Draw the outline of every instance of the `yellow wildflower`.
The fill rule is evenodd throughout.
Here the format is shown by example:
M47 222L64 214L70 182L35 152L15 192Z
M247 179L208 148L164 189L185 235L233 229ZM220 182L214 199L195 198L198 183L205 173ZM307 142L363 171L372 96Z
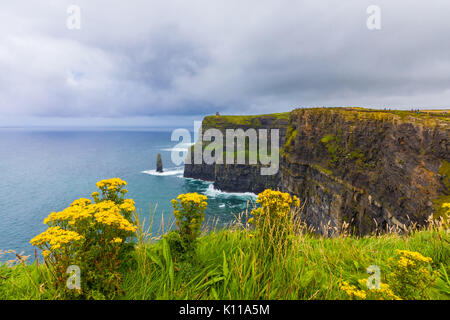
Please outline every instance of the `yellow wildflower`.
M81 198L79 199L74 201L71 205L72 206L81 206L83 207L89 204L91 204L91 200L85 198Z
M428 257L425 257L421 254L419 252L415 252L406 250L396 250L396 253L403 257L403 258L408 259L414 261L428 262L432 262L432 258Z
M120 209L130 212L135 211L135 204L134 200L130 199L126 199L120 206Z
M358 290L356 286L352 285L351 285L347 282L343 281L339 286L340 289L344 291L348 295L352 298L366 299L367 295L367 293L366 292L362 290Z
M96 186L100 189L105 188L105 187L108 188L113 187L113 189L116 189L123 186L127 185L127 182L119 178L114 178L110 179L102 180L98 182L97 182Z
M291 197L290 193L284 193L280 191L276 191L269 189L267 189L259 194L256 202L262 206L251 211L253 216L260 216L264 214L268 214L276 216L281 218L287 216L292 209L300 206L300 200L295 196Z
M84 237L77 233L77 232L65 230L57 226L58 227L52 227L48 229L44 232L37 236L33 238L30 242L33 246L37 246L47 244L53 249L57 249L64 245L74 241L82 240Z

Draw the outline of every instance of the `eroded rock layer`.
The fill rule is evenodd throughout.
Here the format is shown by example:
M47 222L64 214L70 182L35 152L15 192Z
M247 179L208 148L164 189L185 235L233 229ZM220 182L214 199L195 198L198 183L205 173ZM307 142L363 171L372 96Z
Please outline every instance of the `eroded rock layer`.
M305 206L302 213L307 223L321 233L329 233L341 229L344 224L349 224L350 228L361 235L377 230L382 231L392 227L405 228L415 223L424 224L430 215L439 216L441 203L450 202L449 178L450 164L449 140L450 134L450 117L445 114L417 114L412 112L341 108L313 108L295 110L287 114L237 117L217 116L205 117L202 129L217 128L225 133L225 129L280 128L280 168L277 174L270 176L261 176L259 165L202 164L185 166L185 176L195 178L214 181L216 187L225 191L253 192L257 193L267 188L278 189L299 196Z

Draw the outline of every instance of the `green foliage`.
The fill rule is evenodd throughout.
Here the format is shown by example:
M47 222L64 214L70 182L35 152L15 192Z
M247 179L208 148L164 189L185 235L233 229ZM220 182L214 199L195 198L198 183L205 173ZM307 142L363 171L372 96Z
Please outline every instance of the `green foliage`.
M434 286L436 279L439 275L439 272L433 270L431 264L433 258L425 257L421 253L404 250L396 250L396 256L389 259L392 272L388 277L392 284L391 287L398 295L404 299L425 299L430 298L431 293L430 289Z
M389 275L395 268L389 258L397 256L396 249L419 252L425 256L432 258L431 267L439 272L439 276L429 290L423 299L450 299L449 263L450 259L449 236L446 230L430 230L413 232L407 236L392 234L359 238L351 236L343 236L332 238L322 238L306 233L294 236L290 246L275 259L264 258L264 248L260 246L252 231L232 228L224 230L213 231L198 239L196 261L174 261L174 254L165 240L154 243L142 242L133 253L137 262L137 267L124 274L122 286L125 295L116 298L141 300L158 299L312 299L320 300L353 299L338 286L344 280L359 287L359 280L367 277L366 268L371 265L379 265L381 272L382 283L386 283ZM58 298L57 294L46 281L46 265L24 265L20 264L14 267L0 267L0 299L53 299Z
M327 144L335 140L335 136L330 134L329 134L325 136L321 139L321 141L322 143Z
M366 163L366 159L363 152L359 149L352 146L353 143L341 144L341 137L342 133L339 129L336 135L328 134L321 138L321 143L324 144L327 150L329 158L328 161L328 165L331 169L337 167L340 162L348 160L353 161L356 166L361 169L370 167L370 165Z
M190 258L185 256L191 251L189 247L188 246L188 242L183 239L181 235L180 231L176 230L177 231L172 231L164 235L163 238L168 244L171 250L172 254L175 259L179 259L184 260Z
M285 143L280 150L280 153L285 156L288 156L290 152L292 152L295 139L297 135L297 130L293 130L295 129L291 126L289 126L286 133L286 139Z
M352 285L345 281L340 284L340 289L342 290L352 298L356 299L379 300L402 300L431 299L436 280L440 275L437 270L433 270L432 264L432 258L423 256L420 252L396 249L394 257L388 258L388 267L391 271L385 278L388 283L384 283L379 280L378 284L375 284L376 280L369 281L369 279L359 279L357 286ZM443 289L444 293L448 293L448 277L444 277L447 282L447 290ZM368 288L368 282L372 283L373 287Z
M147 266L146 278L142 278L135 271L125 279L127 295L123 298L134 299L320 299L352 299L338 287L342 280L358 284L360 279L367 278L366 268L371 265L378 265L381 270L382 283L390 282L391 287L394 283L386 279L393 269L389 258L397 256L396 249L416 251L433 258L432 267L438 269L442 265L448 266L449 252L445 251L445 243L449 237L445 231L425 231L415 232L406 237L393 234L381 236L369 236L362 238L344 236L333 238L322 238L307 234L292 236L290 245L277 251L276 259L271 258L253 231L238 229L229 229L220 231L214 231L198 239L196 261L177 261L170 265L170 259L165 259L162 248L164 245L161 241L152 245L145 251L137 251L138 260L154 261ZM435 285L431 285L427 299L449 299L450 283L442 271ZM382 292L368 292L369 300ZM385 300L390 297L383 292ZM433 242L424 239L437 239Z
M344 152L341 146L339 145L340 141L340 137L336 135L334 135L328 134L321 139L321 141L325 146L328 152L329 157L328 164L330 168L335 167L340 157L342 157L342 156Z
M349 282L343 281L338 287L352 299L361 300L403 300L395 294L390 288L389 285L380 281L378 285L380 287L374 287L368 288L367 283L368 279L359 279L357 285L353 285L348 283Z
M174 215L176 219L176 225L178 229L176 232L178 236L173 233L168 235L167 239L175 252L181 254L180 258L186 258L183 254L191 253L195 250L195 246L197 238L199 235L201 230L201 226L204 219L204 213L207 207L206 196L196 193L180 194L177 199L173 199L171 202L174 209Z
M248 222L253 224L256 230L255 234L257 240L257 244L265 248L265 255L272 257L280 253L279 250L284 251L289 244L292 237L295 231L294 222L294 218L300 204L299 199L295 196L291 197L288 193L267 189L259 194L256 203L261 206L251 211L252 217Z

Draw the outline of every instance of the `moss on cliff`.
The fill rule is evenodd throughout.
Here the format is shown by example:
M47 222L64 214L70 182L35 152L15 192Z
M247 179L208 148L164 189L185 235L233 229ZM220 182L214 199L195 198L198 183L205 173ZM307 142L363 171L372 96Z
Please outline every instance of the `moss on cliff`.
M363 169L369 167L367 160L362 150L358 148L354 147L350 136L346 139L342 135L342 131L338 130L337 134L327 134L320 139L320 142L326 147L328 154L328 167L331 168L337 167L341 163L344 161L354 161L355 166L359 169ZM347 143L341 143L341 140L349 140Z
M433 201L434 202L435 212L434 217L437 218L445 215L446 211L447 210L441 207L445 203L450 203L450 163L444 160L443 160L440 168L438 172L441 177L443 182L446 189L445 193L442 193L438 198Z
M325 146L328 152L329 159L328 160L328 166L331 168L335 167L339 159L343 157L344 150L343 149L339 144L341 139L339 135L327 134L320 140Z
M289 156L289 152L291 152L293 148L295 139L297 134L297 130L296 130L291 126L289 126L286 132L286 137L285 144L280 148L280 152L281 156L285 157Z

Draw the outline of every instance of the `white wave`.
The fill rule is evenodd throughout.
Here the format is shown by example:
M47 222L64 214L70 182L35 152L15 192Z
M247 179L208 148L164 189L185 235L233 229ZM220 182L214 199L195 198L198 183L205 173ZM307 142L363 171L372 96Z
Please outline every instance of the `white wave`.
M214 188L214 185L211 183L205 193L208 197L238 197L243 198L256 199L257 195L255 193L249 192L237 193L239 192L225 192L218 189Z
M164 148L160 150L162 151L177 152L187 152L188 150L188 148L183 148L177 147L179 148L172 147L174 148Z
M182 178L188 181L193 181L200 182L205 184L209 184L208 185L214 182L205 180L201 179L195 178L186 177L182 176Z
M195 143L181 143L183 144L178 144L174 146L169 148L165 148L161 149L162 151L179 152L187 152L190 146L191 147Z
M179 167L175 168L172 168L166 169L165 168L163 172L158 172L155 170L147 170L141 172L143 173L156 176L169 176L178 175L178 177L181 173L181 177L183 175L184 171L184 167Z

